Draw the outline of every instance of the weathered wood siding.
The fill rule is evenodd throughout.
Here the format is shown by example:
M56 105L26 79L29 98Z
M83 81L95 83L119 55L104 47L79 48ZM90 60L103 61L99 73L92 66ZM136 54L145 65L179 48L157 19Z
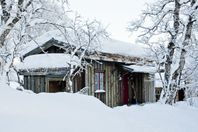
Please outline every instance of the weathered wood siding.
M85 71L81 72L81 73L76 75L73 80L73 85L72 88L73 86L73 91L74 93L79 91L83 88L85 87Z
M132 73L123 69L118 65L116 63L108 62L103 62L99 63L95 62L91 66L87 66L85 72L84 72L80 75L76 76L73 81L73 87L74 92L78 92L81 88L86 87L88 87L88 94L94 96L98 98L107 105L111 107L114 107L120 105L126 104L141 103L150 102L154 102L155 100L154 82L152 78L154 76L144 73ZM31 90L36 93L43 92L49 92L48 85L49 85L49 81L58 80L62 80L64 76L62 74L58 75L59 74L53 75L55 74L51 75L25 75L24 78L24 87L29 90ZM95 73L102 72L104 75L104 88L105 92L96 92L95 83ZM126 98L126 89L124 88L124 84L128 86L128 90L127 95L128 101ZM124 82L124 76L126 77L127 74L127 84L126 81ZM67 92L67 88L64 90Z
M145 102L155 102L156 98L155 100L155 95L154 80L154 75L150 74L144 74L144 94Z
M49 92L49 88L48 90L49 85L49 81L61 81L63 80L63 76L51 76L35 75L25 75L24 78L24 88L28 90L31 90L36 93L45 92Z
M124 93L124 86L122 78L123 79L124 75L128 74L128 104L138 103L153 102L155 101L154 88L154 82L151 75L150 75L146 73L131 73L124 71L114 63L102 62L104 63L93 63L92 66L88 66L87 69L85 76L86 84L89 88L88 94L94 96L98 98L107 105L111 107L112 107L125 104L124 99L125 94ZM98 71L105 73L105 93L95 93L95 72L99 72Z
M36 76L26 75L28 76L24 76L24 88L28 90L31 90L36 93L42 92L46 92L46 86L45 88L46 82L45 76Z
M143 90L144 85L143 82L143 78L144 74L142 73L132 73L133 79L134 88L136 103L141 103L145 102L144 97L144 90L143 92L144 88Z
M120 91L118 87L119 84L118 71L114 63L102 62L104 63L93 63L92 66L87 66L86 74L85 76L86 84L89 88L88 94L97 97L103 102L107 105L111 107L113 107L119 105L120 101ZM95 93L95 73L99 71L104 73L104 87L105 93Z

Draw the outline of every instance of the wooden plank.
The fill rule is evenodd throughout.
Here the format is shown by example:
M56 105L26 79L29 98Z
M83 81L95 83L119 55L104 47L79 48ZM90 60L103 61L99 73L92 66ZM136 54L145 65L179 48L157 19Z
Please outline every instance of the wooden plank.
M120 105L119 104L119 84L118 86L119 82L119 74L117 69L115 73L116 75L116 81L115 79L116 85L116 98L115 96L116 100L116 106Z
M86 66L85 75L85 87L88 87L88 95L92 95L90 93L89 81L88 78L89 80L88 76L89 70L89 66Z
M107 80L108 86L108 106L111 106L111 87L110 82L111 84L110 80L111 80L110 72L110 68L111 67L107 66L108 71L107 75L108 73L108 82Z
M38 76L35 76L35 83L34 92L37 93L38 81Z
M91 74L90 76L91 72L91 68L92 67L88 66L88 82L89 90L90 94L88 95L92 95L92 91L91 80Z
M110 89L111 93L110 91L111 99L111 105L109 106L113 107L113 77L111 73L112 69L111 65L110 67Z
M115 89L116 91L116 84L115 86L116 82L115 79L116 75L114 70L114 66L113 66L112 70L113 74L112 72L113 78L113 107L117 106L116 105L116 94Z
M49 92L49 79L50 78L46 77L46 85L45 83L46 92Z
M44 92L44 76L41 76L40 83L40 87L39 92Z
M90 75L91 79L89 80L91 80L92 94L94 97L95 89L95 76L94 67L91 67L91 74Z
M109 93L108 84L108 67L106 65L105 70L105 81L106 79L105 84L105 89L106 87L105 91L106 89L106 95L105 93L106 99L106 105L109 105L109 101L108 103L109 99L109 97L108 99L109 95L108 91Z
M109 102L109 106L111 106L111 79L110 70L110 66L108 66L108 87L109 91L108 94Z
M28 90L28 77L26 76L24 76L24 88Z
M34 92L35 92L34 89L35 85L34 84L35 81L34 78L35 80L34 76L30 76L31 83L30 81L31 88L30 89Z
M30 84L31 80L30 82L30 76L28 76L27 85L28 83L28 88L26 89L32 90L31 87L31 82Z

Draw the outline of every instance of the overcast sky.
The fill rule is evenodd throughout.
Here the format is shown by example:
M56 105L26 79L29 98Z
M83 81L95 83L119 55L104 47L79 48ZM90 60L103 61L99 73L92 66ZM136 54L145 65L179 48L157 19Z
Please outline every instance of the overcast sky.
M69 0L71 9L78 11L79 14L84 17L93 19L93 18L98 20L105 24L105 25L109 25L108 30L110 33L112 38L114 38L120 40L129 42L133 42L134 40L131 36L130 38L130 33L126 31L126 28L129 21L138 17L143 9L145 8L145 3L152 0Z

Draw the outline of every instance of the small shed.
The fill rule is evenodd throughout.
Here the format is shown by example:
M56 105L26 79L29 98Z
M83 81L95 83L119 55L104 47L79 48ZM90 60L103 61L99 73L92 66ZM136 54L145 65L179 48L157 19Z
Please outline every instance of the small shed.
M133 104L149 102L155 102L154 77L154 73L155 71L153 66L152 61L143 57L135 56L124 55L120 52L121 53L113 53L117 50L113 50L113 52L107 52L109 51L104 49L99 51L97 55L94 54L89 56L85 56L85 60L90 62L90 65L87 65L84 71L74 77L73 82L73 91L77 92L87 87L87 94L97 97L99 99L107 105L113 107L120 105L128 104ZM20 74L24 76L24 87L37 93L44 92L68 92L67 82L63 79L68 71L67 62L67 57L70 54L65 54L67 47L63 47L61 42L54 38L50 38L49 40L39 44L40 46L36 46L24 54L24 62L18 66L19 68ZM118 44L123 46L121 41L109 40L105 41L105 45L109 43L110 44ZM42 45L42 49L40 48Z

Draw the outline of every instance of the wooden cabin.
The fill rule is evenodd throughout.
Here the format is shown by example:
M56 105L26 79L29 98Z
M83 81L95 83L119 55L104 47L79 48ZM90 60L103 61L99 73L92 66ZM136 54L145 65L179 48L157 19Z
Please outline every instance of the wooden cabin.
M139 57L134 57L126 56L118 54L100 52L96 55L85 56L85 60L90 62L90 65L85 66L85 70L75 76L73 80L73 92L77 92L87 88L87 94L97 97L99 99L107 105L113 107L121 105L125 105L136 104L150 102L155 102L154 77L154 72L150 69L152 69L152 61ZM47 56L58 54L56 55L64 54L66 48L62 46L63 42L60 42L52 38L48 41L42 44L41 43L42 49L39 47L34 48L25 54L24 55L24 66L27 58L28 61L28 57L30 62L35 64L38 59L40 67L28 67L28 65L25 67L19 68L19 73L24 76L24 88L32 91L36 93L45 92L70 92L67 86L67 82L63 79L68 71L68 66L61 64L54 67L46 67L46 65L42 67L42 56L47 55L43 52L48 53ZM49 59L46 61L50 61L49 65L53 65L53 59ZM59 57L56 56L57 60L64 61Z

